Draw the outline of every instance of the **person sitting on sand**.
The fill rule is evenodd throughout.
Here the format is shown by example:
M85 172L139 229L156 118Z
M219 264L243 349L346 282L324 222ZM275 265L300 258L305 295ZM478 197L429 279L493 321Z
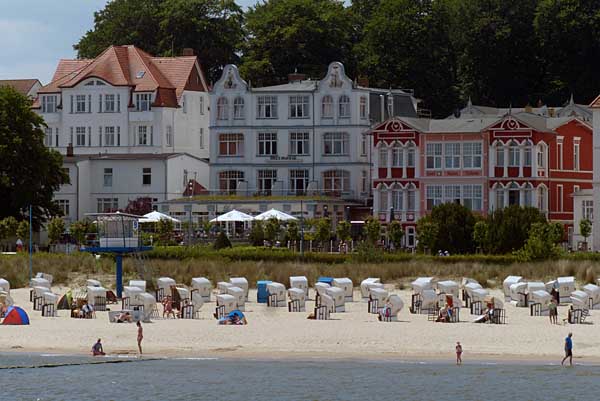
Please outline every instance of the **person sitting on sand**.
M380 311L378 317L379 321L383 321L390 317L391 317L392 303L388 300L384 306Z
M176 319L175 311L174 313L173 307L173 303L172 298L170 295L163 299L163 318L167 317L168 319L169 315L172 315L174 319L175 317Z
M437 316L436 322L448 322L449 320L449 308L446 306L442 308L439 311L438 318Z
M122 312L118 315L115 318L115 322L118 323L123 323L125 322L130 323L134 320L133 319L130 313L131 312L126 311L127 312Z
M87 303L85 300L79 312L79 318L92 319L94 310L92 306Z
M99 338L92 348L92 355L95 356L104 356L105 354L104 350L103 352L103 347L101 341L101 339Z

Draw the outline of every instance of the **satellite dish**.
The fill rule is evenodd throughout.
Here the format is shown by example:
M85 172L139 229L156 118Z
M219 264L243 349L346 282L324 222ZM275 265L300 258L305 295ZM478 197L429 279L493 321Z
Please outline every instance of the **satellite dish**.
M455 109L453 114L455 118L460 118L461 114L461 110L458 108Z

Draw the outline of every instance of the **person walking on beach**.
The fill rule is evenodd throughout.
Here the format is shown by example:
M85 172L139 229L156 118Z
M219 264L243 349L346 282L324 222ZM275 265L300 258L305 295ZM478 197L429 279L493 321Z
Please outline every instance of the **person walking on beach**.
M565 356L562 361L561 364L562 365L564 364L565 360L569 359L569 363L571 367L572 365L572 356L573 358L572 351L573 346L572 339L572 334L571 331L565 339L565 343L564 348L565 352Z
M549 319L551 324L558 324L558 315L557 304L555 300L556 299L552 299L548 307L549 307Z
M456 351L456 363L457 365L461 365L462 363L462 355L463 349L462 351L462 346L459 341L458 343L457 341L455 349Z
M137 342L140 355L142 355L142 348L141 344L143 339L143 329L140 321L138 321L136 325L137 325L138 329L137 338Z

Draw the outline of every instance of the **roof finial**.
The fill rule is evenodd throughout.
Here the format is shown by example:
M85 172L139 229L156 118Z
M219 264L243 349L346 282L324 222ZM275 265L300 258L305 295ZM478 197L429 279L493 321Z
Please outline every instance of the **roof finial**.
M570 105L574 105L574 97L572 92L570 97L569 104Z
M508 115L511 115L512 113L512 102L509 103Z

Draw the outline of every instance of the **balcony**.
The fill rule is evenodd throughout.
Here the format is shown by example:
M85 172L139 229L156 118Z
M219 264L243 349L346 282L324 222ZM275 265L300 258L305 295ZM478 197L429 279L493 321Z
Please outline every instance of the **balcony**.
M154 115L153 111L130 111L129 114L129 120L132 122L152 122L154 119Z

